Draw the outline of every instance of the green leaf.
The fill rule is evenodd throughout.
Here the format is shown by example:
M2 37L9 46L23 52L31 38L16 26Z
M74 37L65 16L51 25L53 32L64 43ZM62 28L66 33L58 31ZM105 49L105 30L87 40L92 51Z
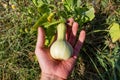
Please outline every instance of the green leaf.
M93 7L91 8L87 11L84 13L83 14L82 19L85 21L83 22L91 21L93 18L94 20L95 14L94 15L95 11Z
M114 22L114 24L113 22L110 26L110 30L109 31L112 41L113 42L115 42L120 39L120 25L119 24Z
M82 2L81 0L77 0L76 5L77 3L77 7L81 7L80 6Z
M37 31L37 28L42 25L46 22L47 22L47 20L48 14L46 13L44 13L43 16L40 17L36 22L31 29L30 33L32 34L33 32Z
M50 9L49 11L49 8L47 4L42 4L42 5L38 7L38 11L43 14L45 13L49 13Z
M70 11L72 10L74 5L75 5L74 2L74 0L64 0L64 5L67 10Z
M73 6L74 4L73 5L74 0L65 0L69 6Z
M43 1L41 0L32 0L32 1L35 5L36 7L40 7L43 3Z

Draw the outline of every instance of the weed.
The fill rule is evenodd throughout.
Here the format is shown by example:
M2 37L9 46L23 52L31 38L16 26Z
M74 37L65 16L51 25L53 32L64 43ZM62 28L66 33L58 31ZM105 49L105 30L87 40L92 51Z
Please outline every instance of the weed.
M0 0L0 80L31 80L36 79L34 80L39 80L41 70L40 70L38 62L34 53L34 51L36 43L36 32L35 34L31 34L29 33L31 29L31 28L41 15L43 13L39 13L39 11L36 7L31 0ZM85 28L86 32L87 33L85 42L82 49L81 49L79 57L77 61L74 69L71 75L68 79L69 80L119 80L120 78L120 43L119 39L113 43L109 33L109 26L114 22L120 24L120 8L119 4L120 4L119 0L100 0L96 1L90 0L79 0L78 6L79 4L83 7L87 6L85 5L90 5L94 6L95 10L95 18L91 21L80 24L81 26ZM64 14L68 14L69 12L62 11L61 14L57 14L59 15ZM54 3L55 5L57 4L53 0L49 0L50 4ZM69 16L74 13L71 12L70 15L64 16L62 17L71 17ZM78 13L79 9L76 9L76 13ZM54 8L51 4L50 8ZM84 8L83 11L88 9ZM75 15L73 15L79 17L81 16ZM44 1L48 1L46 0L41 0ZM75 19L78 21L80 20ZM73 9L71 11L75 9L71 8Z

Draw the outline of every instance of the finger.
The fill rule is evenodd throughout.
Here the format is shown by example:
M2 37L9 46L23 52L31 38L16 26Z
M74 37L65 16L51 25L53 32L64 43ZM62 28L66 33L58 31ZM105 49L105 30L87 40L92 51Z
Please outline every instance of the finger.
M74 19L73 18L69 18L67 22L67 27L66 40L70 39L69 38L69 36L71 32L71 27L74 21Z
M80 33L78 40L74 48L74 57L77 58L79 52L85 39L85 36L86 34L84 30L83 29Z
M73 18L69 18L67 21L67 25L72 27L74 20Z
M38 34L36 46L38 48L39 47L40 48L44 47L45 39L45 33L42 27L39 27L38 30Z
M74 22L72 28L72 33L71 31L70 36L69 40L68 40L71 45L74 46L76 38L77 31L78 29L78 23L76 22Z

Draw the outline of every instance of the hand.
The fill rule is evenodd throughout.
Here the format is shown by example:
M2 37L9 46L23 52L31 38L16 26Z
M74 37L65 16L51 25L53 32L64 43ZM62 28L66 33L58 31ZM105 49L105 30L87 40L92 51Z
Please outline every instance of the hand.
M71 44L74 50L73 52L74 52L72 57L67 60L65 60L59 61L52 58L50 54L50 50L49 48L45 48L44 44L45 42L45 34L44 30L40 27L38 29L38 35L36 47L35 53L38 59L39 64L42 71L42 74L41 79L44 80L52 80L51 78L55 79L56 80L62 80L67 79L67 78L72 71L74 67L74 65L75 63L79 52L85 39L85 31L83 30L81 31L77 42L75 44L76 39L76 35L78 28L78 23L74 22L73 18L70 18L68 21L69 24L72 24L72 27L69 26L67 29L66 37L67 41ZM47 79L48 78L50 79Z

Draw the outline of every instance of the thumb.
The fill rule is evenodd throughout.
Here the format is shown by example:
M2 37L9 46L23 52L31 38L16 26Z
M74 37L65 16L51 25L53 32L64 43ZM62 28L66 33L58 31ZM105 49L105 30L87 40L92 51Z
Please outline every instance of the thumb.
M41 48L44 47L45 39L45 32L42 27L39 27L38 29L38 33L36 46L37 48Z

